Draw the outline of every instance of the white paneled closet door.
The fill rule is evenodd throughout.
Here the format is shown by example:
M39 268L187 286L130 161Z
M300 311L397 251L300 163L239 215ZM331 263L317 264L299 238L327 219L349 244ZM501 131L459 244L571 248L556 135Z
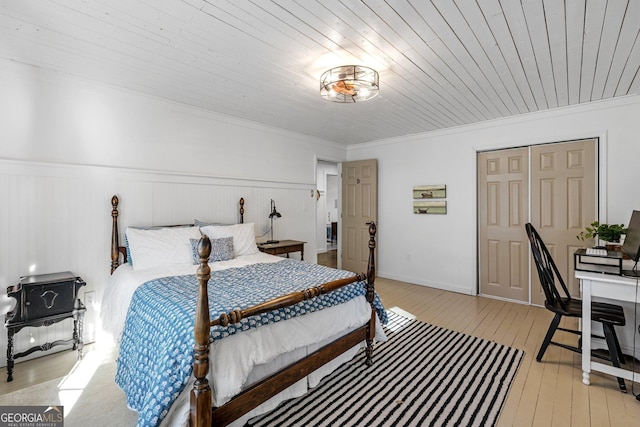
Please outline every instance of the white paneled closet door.
M576 237L584 227L593 222L597 217L597 139L591 139L571 142L531 146L531 223L536 228L552 256L572 296L580 297L579 283L574 276L573 253L584 245ZM544 305L545 298L534 266L532 263L531 294L531 304Z
M572 295L579 296L579 288L573 273L573 254L580 244L576 237L580 230L597 218L597 139L591 139L479 153L478 157L478 246L479 290L481 294L540 305L544 305L544 297L534 265L529 266L529 246L524 226L525 222L531 222L538 231L549 249Z
M480 293L524 302L529 300L528 255L527 248L528 242L524 227L528 216L529 202L528 185L529 181L528 160L528 148L521 148L478 153L478 170L479 258Z

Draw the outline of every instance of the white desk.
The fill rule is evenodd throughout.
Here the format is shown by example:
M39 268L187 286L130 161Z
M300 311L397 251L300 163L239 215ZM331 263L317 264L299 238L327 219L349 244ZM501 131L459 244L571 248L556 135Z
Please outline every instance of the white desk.
M575 276L579 279L582 292L582 358L583 384L590 385L589 377L592 370L609 374L637 382L640 382L640 374L623 369L597 362L591 360L591 307L592 297L602 297L622 301L635 302L637 295L640 302L640 293L636 287L636 278L580 271L576 271ZM634 325L634 334L635 332L636 325Z

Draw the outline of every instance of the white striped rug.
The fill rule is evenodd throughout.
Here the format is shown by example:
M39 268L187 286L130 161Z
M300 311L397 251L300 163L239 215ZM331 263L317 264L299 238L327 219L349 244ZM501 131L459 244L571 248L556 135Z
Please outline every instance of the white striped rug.
M375 346L373 367L366 367L360 354L326 378L318 386L302 397L284 403L273 411L250 421L247 427L304 426L338 426L342 427L379 426L491 426L496 424L499 414L524 352L486 340L434 326L389 312L390 321L386 328L389 341Z

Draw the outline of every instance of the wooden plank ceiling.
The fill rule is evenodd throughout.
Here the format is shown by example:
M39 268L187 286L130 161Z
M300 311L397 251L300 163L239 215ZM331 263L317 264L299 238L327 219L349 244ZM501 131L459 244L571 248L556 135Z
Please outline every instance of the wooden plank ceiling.
M640 0L309 0L41 0L4 0L0 2L0 58L38 66L86 79L132 90L267 125L299 132L343 144L352 144L407 135L525 113L638 93L640 86ZM352 63L371 66L380 72L380 95L370 101L354 104L336 104L319 97L319 77L327 68Z

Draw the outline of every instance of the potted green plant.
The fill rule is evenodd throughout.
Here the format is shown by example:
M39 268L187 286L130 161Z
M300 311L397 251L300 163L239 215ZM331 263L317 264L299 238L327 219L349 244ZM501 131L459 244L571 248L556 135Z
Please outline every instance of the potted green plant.
M620 244L621 235L626 233L627 230L623 224L602 224L597 221L595 221L585 228L585 230L581 231L577 238L583 241L593 238L597 238L605 242L616 244Z

